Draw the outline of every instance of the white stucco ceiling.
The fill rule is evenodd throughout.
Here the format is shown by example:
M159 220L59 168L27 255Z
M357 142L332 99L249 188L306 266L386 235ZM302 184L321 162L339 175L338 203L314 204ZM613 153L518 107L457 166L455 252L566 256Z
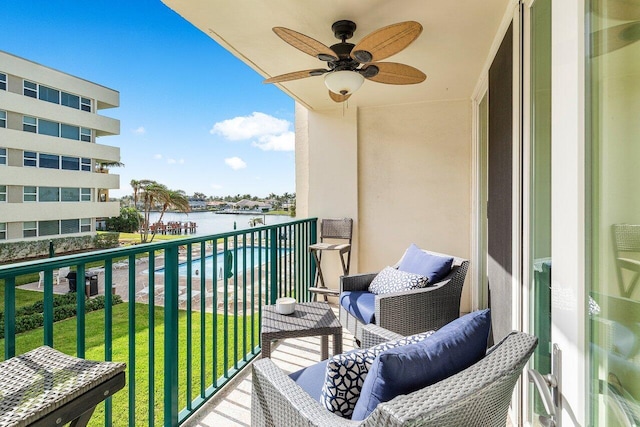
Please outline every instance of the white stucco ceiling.
M423 32L417 40L404 50L384 61L403 63L418 68L427 75L426 81L416 85L396 86L367 81L349 100L350 105L363 107L447 99L468 99L472 94L494 38L510 0L326 0L313 2L306 0L236 0L232 1L210 0L162 0L170 7L266 78L294 71L325 67L325 63L295 49L276 36L271 29L275 26L286 27L307 35L329 46L338 42L331 30L332 22L343 19L353 20L358 26L351 42L355 44L366 35L377 29L394 23L411 20L419 22L423 27ZM329 98L322 76L282 83L280 88L309 108L318 110L337 107Z

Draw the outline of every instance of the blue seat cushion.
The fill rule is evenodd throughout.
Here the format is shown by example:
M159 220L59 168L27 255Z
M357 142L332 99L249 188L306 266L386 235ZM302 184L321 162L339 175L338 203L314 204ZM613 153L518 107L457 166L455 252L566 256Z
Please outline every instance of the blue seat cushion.
M288 376L314 399L320 403L321 393L325 381L328 359L323 361L322 361L315 364L292 373Z
M340 305L346 310L358 319L365 324L375 323L375 299L376 295L367 291L345 291L340 294Z
M450 272L453 261L453 257L444 257L426 253L413 243L406 251L398 266L398 270L423 276L428 278L429 285L433 285L443 279Z
M386 402L399 395L410 393L442 380L467 368L483 358L486 353L487 343L490 326L490 316L489 309L470 313L444 326L424 341L390 349L379 354L372 364L362 386L361 392L352 415L352 420L364 420L381 403Z

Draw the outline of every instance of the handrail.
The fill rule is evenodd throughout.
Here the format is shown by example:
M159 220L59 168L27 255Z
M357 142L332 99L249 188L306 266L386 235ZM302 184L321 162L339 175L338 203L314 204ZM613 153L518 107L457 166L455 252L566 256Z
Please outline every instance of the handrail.
M317 217L204 236L196 236L18 263L0 266L0 280L4 281L5 294L4 309L4 358L14 357L17 347L20 352L28 351L21 342L22 335L16 335L16 312L18 308L16 281L17 276L43 271L44 332L40 341L77 356L127 362L127 388L106 400L101 413L106 425L180 425L260 353L260 318L262 306L273 302L279 296L295 294L298 301L309 301L313 272L308 247L315 239ZM65 332L76 336L61 335L65 322L53 323L58 309L54 305L54 271L67 266L76 271L77 288L75 332ZM83 280L92 263L100 264L99 284L105 296L105 308L100 315L86 314ZM111 290L115 285L126 303L123 307L115 306ZM119 325L126 319L126 336Z

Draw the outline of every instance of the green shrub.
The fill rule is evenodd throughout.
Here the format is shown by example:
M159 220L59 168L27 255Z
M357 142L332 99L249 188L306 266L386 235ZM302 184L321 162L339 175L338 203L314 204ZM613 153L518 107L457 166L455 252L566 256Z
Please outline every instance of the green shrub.
M15 333L17 334L38 328L44 326L44 318L43 314L44 308L44 301L39 301L31 305L19 308L16 312L15 327ZM76 293L67 293L69 294L54 295L53 306L54 306L53 319L55 322L76 316L77 300ZM89 312L104 309L105 305L105 296L101 295L94 298L85 300L85 312ZM0 312L0 339L4 339L4 312ZM122 298L118 295L112 295L113 306L122 303Z
M95 236L94 240L94 244L96 249L103 249L114 248L119 246L119 233L115 232L105 232L103 233L99 233Z
M94 249L104 249L118 247L119 233L100 233L94 236L90 235L82 236L66 237L29 241L23 241L0 243L0 262L14 262L20 260L41 257L48 257L49 253L50 241L53 245L55 254L62 254L71 252L84 251Z

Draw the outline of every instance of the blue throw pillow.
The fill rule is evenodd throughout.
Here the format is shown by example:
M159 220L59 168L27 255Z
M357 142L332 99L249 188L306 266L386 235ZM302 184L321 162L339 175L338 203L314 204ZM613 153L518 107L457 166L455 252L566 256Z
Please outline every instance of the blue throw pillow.
M426 253L413 243L406 251L398 266L398 270L427 277L429 285L433 285L442 279L450 272L453 261L453 257L444 257Z
M350 418L359 396L364 381L370 367L377 355L388 349L422 341L432 335L434 331L426 332L395 340L382 343L368 349L359 349L334 356L327 361L325 379L321 392L319 401L330 411L345 418Z
M442 380L467 368L483 358L486 353L487 343L490 326L490 314L489 309L470 313L453 321L437 331L428 339L418 343L390 349L379 354L372 364L366 377L352 415L352 420L364 420L381 403L386 402L401 394L407 394Z

